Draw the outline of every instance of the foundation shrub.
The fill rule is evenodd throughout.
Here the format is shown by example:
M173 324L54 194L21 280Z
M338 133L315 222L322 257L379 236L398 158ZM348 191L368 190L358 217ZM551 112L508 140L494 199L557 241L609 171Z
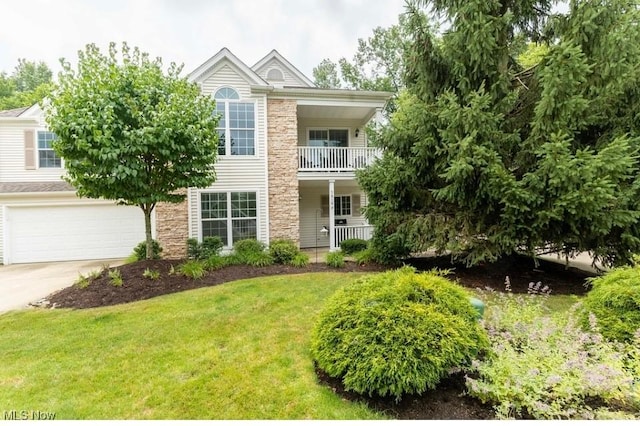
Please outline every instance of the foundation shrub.
M328 301L321 312L312 332L311 351L317 366L331 376L341 379L346 389L362 394L385 396L390 395L399 400L404 394L420 394L428 389L433 389L452 369L465 367L488 346L487 337L479 325L468 295L464 289L435 272L417 273L409 266L397 270L366 276L336 292Z

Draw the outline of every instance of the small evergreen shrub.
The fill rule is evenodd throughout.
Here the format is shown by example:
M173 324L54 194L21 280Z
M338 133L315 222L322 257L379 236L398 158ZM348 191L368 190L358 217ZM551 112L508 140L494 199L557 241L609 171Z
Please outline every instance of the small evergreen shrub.
M341 268L345 266L344 256L341 251L334 251L336 252L331 252L327 253L326 257L326 261L327 265L328 265L335 268Z
M146 259L146 241L141 241L134 249L131 257L138 261ZM163 250L159 243L155 240L152 240L152 259L161 259L161 253Z
M354 239L346 239L340 243L340 249L344 254L349 255L365 250L368 246L368 242L362 239L352 238Z
M304 267L308 265L310 260L308 255L305 253L300 252L293 258L290 264L295 267Z
M269 250L274 262L278 264L291 264L291 263L295 257L300 251L296 244L290 240L281 239L279 240L275 240L270 243Z
M392 395L398 400L405 394L419 394L436 386L453 368L467 366L489 343L476 318L476 313L469 301L469 296L463 288L433 272L417 274L413 268L404 267L397 270L366 276L339 290L329 299L321 312L312 332L311 353L319 368L332 377L341 378L345 388L361 394Z
M202 242L200 242L195 238L191 238L187 239L187 258L194 260L203 260L220 253L223 247L223 243L221 238L216 236L207 236L209 237L204 237Z
M640 266L615 268L604 275L590 280L593 287L586 296L584 302L584 308L581 314L582 323L584 327L589 327L589 314L594 314L600 331L606 339L628 342L632 340L634 335L640 328Z
M200 279L204 276L206 271L204 262L199 260L188 260L180 265L178 268L178 272L183 275L192 279Z

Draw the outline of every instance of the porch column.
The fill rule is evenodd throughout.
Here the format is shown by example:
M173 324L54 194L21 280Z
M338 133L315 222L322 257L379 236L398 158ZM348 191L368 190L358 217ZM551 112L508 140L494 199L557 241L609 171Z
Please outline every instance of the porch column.
M335 216L334 207L335 199L334 201L335 185L335 180L330 178L329 183L329 241L330 245L329 247L330 253L337 250L335 238Z

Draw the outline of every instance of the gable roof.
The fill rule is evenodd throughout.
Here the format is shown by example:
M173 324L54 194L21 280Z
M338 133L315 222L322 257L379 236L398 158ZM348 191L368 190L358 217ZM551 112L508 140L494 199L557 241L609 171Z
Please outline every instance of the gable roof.
M277 50L274 49L250 68L259 74L263 67L269 63L270 61L275 60L280 63L283 67L298 79L304 86L309 87L315 87L315 84L300 71L291 63L282 56Z
M4 110L0 111L0 117L18 117L23 113L31 107L23 107L21 108L17 108L6 110Z
M268 83L260 77L260 76L234 55L225 47L189 74L187 77L189 81L203 81L213 69L222 61L226 60L235 66L246 78L251 84L258 85L268 85Z

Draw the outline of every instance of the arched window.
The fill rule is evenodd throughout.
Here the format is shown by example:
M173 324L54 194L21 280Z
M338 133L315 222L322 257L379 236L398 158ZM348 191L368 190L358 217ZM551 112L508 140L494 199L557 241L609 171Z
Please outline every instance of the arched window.
M255 104L252 102L241 102L238 92L231 88L227 87L221 87L214 95L216 102L216 112L220 117L217 130L220 136L218 150L219 155L255 155Z
M267 74L267 80L280 81L284 81L284 77L282 71L276 68L272 68L274 69L269 70Z

